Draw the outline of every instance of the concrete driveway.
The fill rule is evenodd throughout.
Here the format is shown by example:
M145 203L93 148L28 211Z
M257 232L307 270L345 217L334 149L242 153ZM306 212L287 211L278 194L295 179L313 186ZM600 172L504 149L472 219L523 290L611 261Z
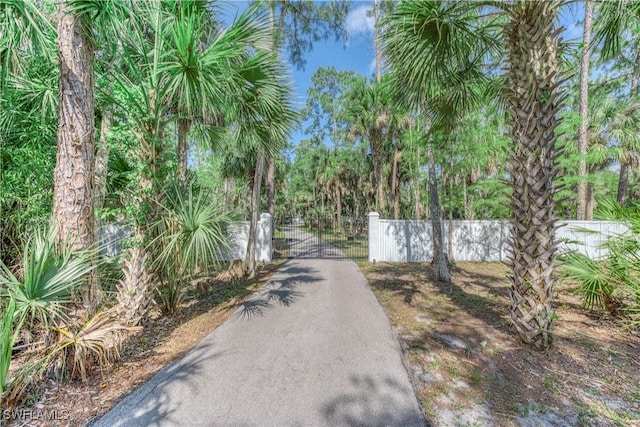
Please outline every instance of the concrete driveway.
M400 348L385 315L356 264L349 260L305 259L289 259L270 281L225 322L184 357L166 368L126 398L93 425L97 427L129 426L424 426L425 422L401 360Z

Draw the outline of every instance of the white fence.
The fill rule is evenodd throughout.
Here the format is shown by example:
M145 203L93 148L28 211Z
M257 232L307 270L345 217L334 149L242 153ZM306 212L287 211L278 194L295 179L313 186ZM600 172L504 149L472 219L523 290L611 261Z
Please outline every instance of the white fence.
M379 213L369 213L369 261L408 262L424 262L432 259L432 227L430 221L385 220L380 218ZM512 228L508 220L457 221L443 221L444 246L450 260L455 261L505 261ZM559 249L561 252L576 251L583 253L594 259L601 257L607 253L601 246L606 235L620 234L629 231L626 226L619 223L603 221L564 221L556 234L556 238L561 241Z
M101 252L110 257L118 257L122 250L122 241L130 236L131 232L130 226L124 223L109 223L101 227L99 237ZM272 258L272 235L273 231L271 215L267 213L263 213L260 217L255 234L256 256L256 260L266 262L271 262ZM234 222L229 229L230 234L229 238L231 249L225 260L243 260L247 250L250 222Z

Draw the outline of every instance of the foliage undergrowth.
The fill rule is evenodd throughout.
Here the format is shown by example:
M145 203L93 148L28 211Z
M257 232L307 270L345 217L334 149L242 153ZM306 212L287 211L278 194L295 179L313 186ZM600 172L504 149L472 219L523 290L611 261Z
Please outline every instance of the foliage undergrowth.
M154 242L160 253L155 266L161 280L156 293L165 312L174 315L183 300L184 287L200 274L216 266L229 253L228 228L232 219L220 207L221 203L216 203L211 195L199 190L192 184L185 186L175 185L169 190L164 214L159 226L163 231Z
M578 253L572 253L564 257L565 264L561 267L564 277L575 280L580 284L576 290L582 298L583 304L588 309L598 308L605 309L613 315L620 315L629 327L636 328L640 326L640 205L636 204L623 208L614 201L600 201L599 214L603 219L620 222L627 226L628 231L620 233L612 233L601 236L603 241L602 247L607 252L601 259L593 260L585 255Z

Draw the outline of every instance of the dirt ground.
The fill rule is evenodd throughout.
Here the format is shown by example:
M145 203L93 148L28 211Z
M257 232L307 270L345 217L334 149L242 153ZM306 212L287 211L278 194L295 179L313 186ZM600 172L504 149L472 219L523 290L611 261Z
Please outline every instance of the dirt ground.
M143 331L134 335L124 344L119 361L109 368L99 371L95 369L86 381L66 381L59 384L49 379L40 387L33 390L29 400L24 406L3 411L0 421L0 426L85 426L93 419L105 413L121 399L149 379L160 370L187 352L231 315L239 305L272 276L281 263L282 259L274 263L260 268L256 280L241 282L230 276L210 280L200 284L198 296L195 288L187 290L187 296L178 313L172 316L160 316L159 310L155 311L144 325Z
M637 333L625 332L615 320L603 314L585 311L567 283L560 283L557 289L556 314L553 349L542 352L531 349L516 341L508 320L509 300L505 266L497 263L461 263L453 267L451 284L431 281L429 264L360 264L374 292L385 309L403 344L412 381L428 422L437 426L640 426L640 337Z

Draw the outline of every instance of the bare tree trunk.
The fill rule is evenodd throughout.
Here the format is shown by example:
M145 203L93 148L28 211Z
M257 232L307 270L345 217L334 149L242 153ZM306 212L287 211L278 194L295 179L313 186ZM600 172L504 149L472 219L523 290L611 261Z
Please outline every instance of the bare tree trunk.
M592 17L593 6L591 1L587 0L585 3L585 15L583 27L583 43L581 64L580 71L580 98L579 105L581 121L578 136L578 152L580 156L578 167L578 174L579 180L577 186L577 207L576 216L578 220L584 220L586 216L586 208L587 202L585 181L587 173L587 169L585 157L587 152L588 142L588 90L589 74L590 52Z
M399 219L400 213L400 200L399 169L399 165L401 160L402 154L396 145L394 149L394 154L392 166L392 175L391 190L393 202L393 219Z
M271 155L269 158L265 184L266 188L267 204L267 212L272 216L270 217L275 218L275 184L276 168L275 155Z
M337 224L338 230L342 230L342 222L341 218L342 214L342 197L341 190L339 186L336 186L336 206L337 220Z
M622 161L620 165L619 179L618 186L617 197L617 201L620 206L625 207L626 205L628 190L629 167L628 162Z
M256 258L255 235L259 217L262 176L264 171L265 157L263 150L260 148L258 155L254 176L251 200L251 216L248 240L247 250L245 258L245 274L247 274L249 278L255 277L256 269Z
M58 23L59 77L59 120L57 138L57 155L54 173L53 215L57 243L61 245L69 244L75 250L92 247L95 243L95 228L94 191L93 184L95 163L94 154L95 142L93 49L88 37L88 31L80 17L67 10L66 2L60 0L60 18ZM97 275L95 269L83 294L83 304L89 313L94 313L97 303L98 288Z
M434 280L450 283L451 279L446 258L444 251L444 243L439 201L438 197L437 182L437 177L435 167L435 161L432 147L430 145L427 152L428 158L428 176L430 201L429 205L431 214L432 231L433 239L433 264Z
M420 201L421 197L420 190L419 180L416 176L412 179L412 183L414 194L414 219L420 219L421 217L421 208Z
M101 120L100 135L98 143L95 165L94 190L94 207L96 211L100 211L103 208L106 195L106 185L108 169L108 162L110 151L107 141L107 136L110 131L112 119L112 113L109 111L105 111L102 116Z
M595 207L594 192L594 184L588 181L586 191L586 203L587 201L586 207L585 220L589 220L589 221L593 220L593 215Z
M177 170L178 178L181 183L185 183L188 164L188 134L191 127L191 120L185 118L181 118L177 120L178 134L178 145L177 149L178 161Z

